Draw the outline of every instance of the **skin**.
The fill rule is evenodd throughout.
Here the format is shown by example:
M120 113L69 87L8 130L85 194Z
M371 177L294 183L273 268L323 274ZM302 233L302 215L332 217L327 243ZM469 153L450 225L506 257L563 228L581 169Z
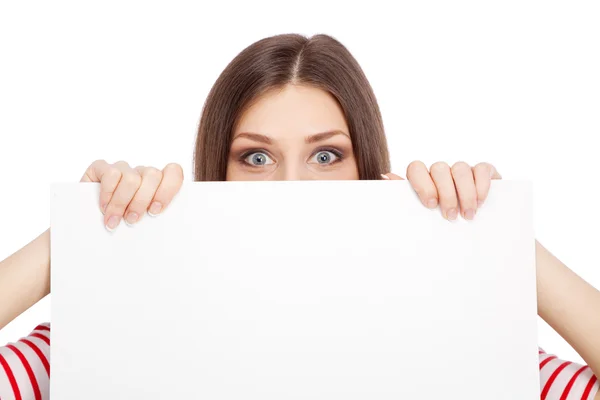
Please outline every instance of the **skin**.
M236 128L228 162L227 179L233 181L256 180L347 180L358 179L358 172L348 128L339 105L329 94L318 89L289 84L286 88L266 93L244 114ZM579 277L536 241L536 259L538 314L564 338L581 356L596 375L600 377L600 318L596 315L600 309L600 292ZM178 164L170 164L161 170L151 167L131 167L125 162L110 164L102 160L91 163L80 182L99 182L101 187L99 206L104 215L104 223L109 230L116 229L122 219L133 225L146 214L156 216L166 209L183 184L183 170ZM472 166L460 161L451 166L443 162L437 162L428 168L419 160L408 165L406 176L424 206L432 209L439 206L444 217L449 220L458 218L473 219L488 195L492 179L502 179L492 164L482 163ZM0 263L0 329L50 292L50 256L49 229L26 246ZM388 172L381 179L404 179ZM600 392L594 399L600 400Z
M311 88L290 85L281 90L273 90L265 95L244 113L234 132L228 163L227 180L235 181L246 180L359 180L359 175L348 128L342 110L336 101L325 92ZM326 158L328 162L321 162Z

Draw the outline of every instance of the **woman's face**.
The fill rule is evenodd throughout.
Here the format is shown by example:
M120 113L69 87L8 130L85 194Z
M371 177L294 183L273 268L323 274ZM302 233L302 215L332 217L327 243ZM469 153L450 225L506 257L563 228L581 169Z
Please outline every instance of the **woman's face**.
M339 104L329 93L316 88L290 84L281 89L270 91L255 102L242 116L234 133L227 166L227 181L256 180L355 180L359 178L357 166L347 125Z

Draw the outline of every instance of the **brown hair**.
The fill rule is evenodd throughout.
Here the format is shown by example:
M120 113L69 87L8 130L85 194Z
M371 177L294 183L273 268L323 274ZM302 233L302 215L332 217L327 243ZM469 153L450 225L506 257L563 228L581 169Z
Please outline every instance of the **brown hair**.
M194 154L194 177L196 181L217 181L226 179L227 165L233 132L243 112L262 94L269 90L282 87L287 84L305 84L327 91L338 101L345 116L352 142L360 179L380 179L380 174L390 172L390 162L381 114L372 88L358 63L345 46L330 36L321 34L308 38L298 34L282 34L263 39L249 46L233 59L218 78L211 90L204 105L199 125Z

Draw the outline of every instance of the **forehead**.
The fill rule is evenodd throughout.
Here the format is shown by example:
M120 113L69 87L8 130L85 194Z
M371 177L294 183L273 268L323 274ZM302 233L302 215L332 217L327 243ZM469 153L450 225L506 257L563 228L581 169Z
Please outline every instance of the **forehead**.
M325 91L314 87L290 84L282 88L269 91L260 97L242 116L234 134L245 132L259 133L276 138L295 136L304 137L311 134L333 130L341 130L348 133L347 125L341 108L335 98Z

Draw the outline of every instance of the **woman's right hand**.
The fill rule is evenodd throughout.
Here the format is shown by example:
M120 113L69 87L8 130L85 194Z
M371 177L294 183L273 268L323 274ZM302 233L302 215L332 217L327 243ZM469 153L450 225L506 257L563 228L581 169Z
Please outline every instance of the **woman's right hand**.
M162 171L156 168L140 166L133 168L123 161L111 164L103 160L97 160L90 165L81 179L81 182L100 182L100 193L99 206L104 215L104 224L109 231L115 230L123 218L127 224L133 224L139 221L145 212L154 217L166 208L180 189L183 182L183 170L179 164L169 163Z

